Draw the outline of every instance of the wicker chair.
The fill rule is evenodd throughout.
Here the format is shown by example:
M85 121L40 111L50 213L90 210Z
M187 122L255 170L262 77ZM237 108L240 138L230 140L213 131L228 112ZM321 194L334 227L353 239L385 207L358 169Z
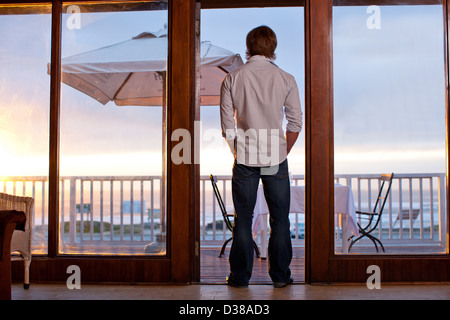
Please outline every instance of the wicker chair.
M11 242L11 253L18 253L18 255L14 254L11 258L12 261L19 260L24 260L24 288L29 289L29 270L32 258L31 251L32 229L32 223L34 204L34 199L30 197L16 196L3 193L0 193L0 210L12 210L23 211L26 216L26 220L25 231L15 230Z

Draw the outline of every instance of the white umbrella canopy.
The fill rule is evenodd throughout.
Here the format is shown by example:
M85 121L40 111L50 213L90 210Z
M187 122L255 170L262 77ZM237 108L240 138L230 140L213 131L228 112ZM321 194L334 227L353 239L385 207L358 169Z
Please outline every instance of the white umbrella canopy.
M67 57L62 59L62 81L68 85L90 96L103 104L113 101L119 106L128 105L163 106L163 79L167 64L167 28L155 33L144 32L129 40L87 52ZM220 100L220 89L221 83L226 74L244 63L239 55L205 41L201 43L200 56L200 74L201 78L200 99L200 105L218 105Z

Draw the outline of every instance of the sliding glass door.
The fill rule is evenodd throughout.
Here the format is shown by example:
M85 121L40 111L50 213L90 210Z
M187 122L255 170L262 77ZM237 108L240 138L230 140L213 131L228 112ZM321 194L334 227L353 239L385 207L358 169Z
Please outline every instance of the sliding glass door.
M446 214L446 93L443 6L437 3L430 5L333 6L334 128L335 176L338 183L351 187L356 211L373 212L381 182L380 175L394 173L391 189L378 224L378 216L343 214L336 214L336 253L375 253L398 254L445 253L447 249ZM363 231L370 234L355 242L362 235L361 230L369 224L371 218L373 223ZM371 236L376 238L378 249L371 240ZM345 243L347 237L351 237L350 243ZM384 199L380 199L378 203L382 204ZM336 203L340 200L337 194Z
M166 2L148 2L145 10L129 10L125 4L116 3L106 11L102 10L106 4L87 4L67 3L63 6L62 35L62 58L60 162L61 187L60 222L60 252L66 254L103 254L164 255L166 251L166 221L165 182L166 104L165 97L168 42L168 11Z
M47 73L47 65L50 61L51 35L51 5L31 5L26 7L10 5L11 6L0 6L0 40L2 44L0 50L0 133L0 192L12 195L33 197L35 203L32 215L32 254L46 254L48 247L48 210L49 124L50 78Z

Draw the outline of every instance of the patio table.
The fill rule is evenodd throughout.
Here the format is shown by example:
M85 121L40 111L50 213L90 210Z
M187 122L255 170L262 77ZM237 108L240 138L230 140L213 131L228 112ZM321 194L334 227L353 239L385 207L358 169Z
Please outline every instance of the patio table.
M354 205L353 194L350 186L335 184L335 224L341 221L342 235L342 247L344 253L348 253L348 238L352 235L359 235L358 228L356 221L356 210ZM256 239L258 233L261 233L261 258L267 258L267 217L269 213L268 207L264 195L263 187L260 185L258 189L257 198L254 210L253 223L253 235ZM305 186L291 186L291 194L290 213L305 213ZM338 214L340 216L340 220L336 219Z

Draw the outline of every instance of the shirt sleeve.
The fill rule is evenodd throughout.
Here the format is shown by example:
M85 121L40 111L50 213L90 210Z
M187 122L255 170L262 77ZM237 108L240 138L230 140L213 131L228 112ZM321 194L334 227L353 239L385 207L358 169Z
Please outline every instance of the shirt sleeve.
M227 141L234 140L236 135L235 112L233 105L231 94L231 80L229 76L227 76L222 83L221 89L220 102L220 113L222 133L223 136Z
M289 88L288 94L285 101L285 114L287 122L286 130L292 132L300 132L302 129L302 123L303 125L302 117L303 113L302 113L300 101L298 88L294 78L292 78Z

